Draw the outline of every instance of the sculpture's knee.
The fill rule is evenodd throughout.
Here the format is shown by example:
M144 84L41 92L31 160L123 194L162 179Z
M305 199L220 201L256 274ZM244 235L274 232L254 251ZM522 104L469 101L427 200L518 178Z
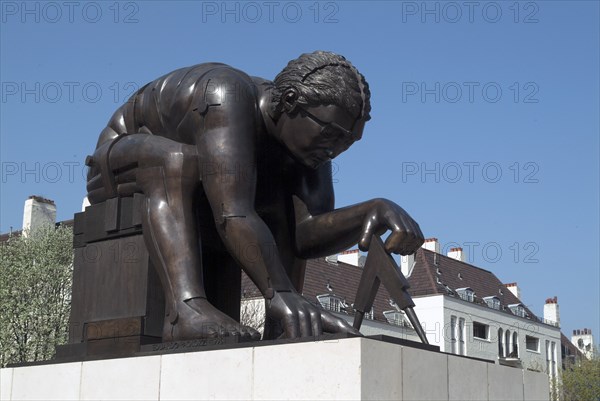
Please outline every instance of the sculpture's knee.
M90 167L87 186L89 199L93 203L117 196L128 196L136 192L142 192L149 195L159 193L167 199L167 192L178 190L188 191L198 183L197 153L195 147L179 143L163 137L145 134L121 135L104 143L96 149L95 153L86 160L86 164Z
M117 185L114 174L109 161L111 151L114 146L122 137L117 137L110 140L106 141L97 147L93 155L86 158L85 163L88 167L87 184L88 198L92 204L118 196Z
M139 164L141 168L153 167L161 167L163 175L170 180L197 181L198 174L197 159L197 155L195 147L178 143L162 138L164 140L152 141L152 149L145 153L146 160Z
M180 145L173 149L169 149L163 156L162 164L164 168L164 173L166 177L177 179L181 179L185 181L198 181L198 163L195 151L195 148L188 149L192 147L185 145Z
M198 185L198 171L196 151L193 146L181 144L164 138L150 137L154 139L146 142L141 153L143 155L139 163L136 179L142 191L149 194L152 193L156 195L164 193L165 198L169 198L168 192L189 192Z

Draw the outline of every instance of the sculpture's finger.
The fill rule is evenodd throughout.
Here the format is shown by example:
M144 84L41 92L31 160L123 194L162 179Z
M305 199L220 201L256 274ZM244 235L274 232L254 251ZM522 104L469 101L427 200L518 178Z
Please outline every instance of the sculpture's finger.
M312 336L312 326L310 314L304 307L299 307L298 315L298 319L300 328L301 336L304 337L308 337Z
M419 226L414 219L412 219L408 214L404 215L402 220L407 230L408 238L405 244L403 245L407 254L411 254L415 252L424 242L424 237L422 232Z
M420 228L419 224L417 223L413 220L414 226L415 224L416 235L418 243L417 248L423 245L424 241L425 238L423 233Z
M402 238L398 244L399 253L402 255L406 255L414 253L418 248L421 244L418 238L418 234L417 234L420 230L415 225L414 220L407 215L403 215L401 218L402 222L402 228L403 234Z
M366 252L369 248L372 236L375 232L376 226L374 219L374 217L370 217L372 218L367 219L364 225L363 224L362 234L358 244L361 251Z
M413 253L415 249L415 243L416 245L415 237L415 233L410 230L408 230L404 232L404 236L402 240L399 245L400 251L399 253L402 255L408 255Z
M286 314L282 320L285 336L287 338L298 338L301 336L301 332L297 313L290 313Z
M392 232L388 237L385 242L384 247L387 253L402 253L403 249L402 245L406 239L406 235L405 230L399 229Z
M327 312L323 311L321 315L322 320L322 324L324 332L335 333L347 333L359 336L362 336L362 334L343 319L338 318Z
M311 313L311 318L313 335L316 336L323 334L322 320L320 311L319 310L315 308Z

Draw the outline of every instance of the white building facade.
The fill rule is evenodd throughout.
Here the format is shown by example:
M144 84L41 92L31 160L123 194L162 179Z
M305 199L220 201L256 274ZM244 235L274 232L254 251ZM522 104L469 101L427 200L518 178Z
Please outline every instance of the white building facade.
M431 344L439 346L441 351L494 361L499 364L513 365L536 371L542 371L548 373L550 377L556 377L561 364L560 343L560 329L554 325L538 322L519 316L513 316L498 310L448 295L439 294L430 296L415 297L415 310L425 330L428 339Z

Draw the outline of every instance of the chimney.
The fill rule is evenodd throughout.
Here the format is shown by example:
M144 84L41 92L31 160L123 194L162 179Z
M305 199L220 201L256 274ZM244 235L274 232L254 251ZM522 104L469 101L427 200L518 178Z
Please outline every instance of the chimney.
M421 247L428 250L435 252L439 254L440 252L440 246L439 242L437 238L427 238L429 239L425 239L425 241Z
M359 249L349 250L339 253L336 261L340 262L355 266L362 267L364 266L366 257L360 254Z
M56 207L53 201L36 195L29 197L25 202L23 218L23 235L26 236L31 232L45 225L54 225L56 222Z
M406 277L408 277L411 275L415 265L415 254L410 254L412 255L401 256L401 263L400 265L402 274Z
M546 299L544 307L544 319L550 321L560 324L559 309L558 301L556 295L555 297Z
M518 283L515 282L511 283L505 284L505 287L510 291L520 300L521 298L521 294L520 289L517 284Z
M458 247L459 248L451 248L447 255L448 257L464 262L465 260L465 254L462 248Z

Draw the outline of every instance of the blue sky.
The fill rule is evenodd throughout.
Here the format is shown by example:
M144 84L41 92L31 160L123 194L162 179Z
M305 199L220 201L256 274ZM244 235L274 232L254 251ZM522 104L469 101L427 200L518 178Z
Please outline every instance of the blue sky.
M23 200L34 193L57 201L59 220L71 218L80 208L85 189L83 160L93 151L98 134L118 106L139 86L176 68L209 61L222 61L252 74L271 79L298 54L321 49L342 53L367 77L372 93L372 116L362 140L335 161L336 200L339 207L376 197L387 197L404 207L420 224L426 236L439 238L443 249L462 245L471 263L494 272L503 282L519 282L524 303L541 316L544 299L558 295L563 330L568 336L573 329L591 328L598 340L600 271L599 248L599 3L594 1L474 2L351 1L313 2L217 2L167 1L25 2L1 1L1 91L0 142L1 179L0 232L21 228Z

